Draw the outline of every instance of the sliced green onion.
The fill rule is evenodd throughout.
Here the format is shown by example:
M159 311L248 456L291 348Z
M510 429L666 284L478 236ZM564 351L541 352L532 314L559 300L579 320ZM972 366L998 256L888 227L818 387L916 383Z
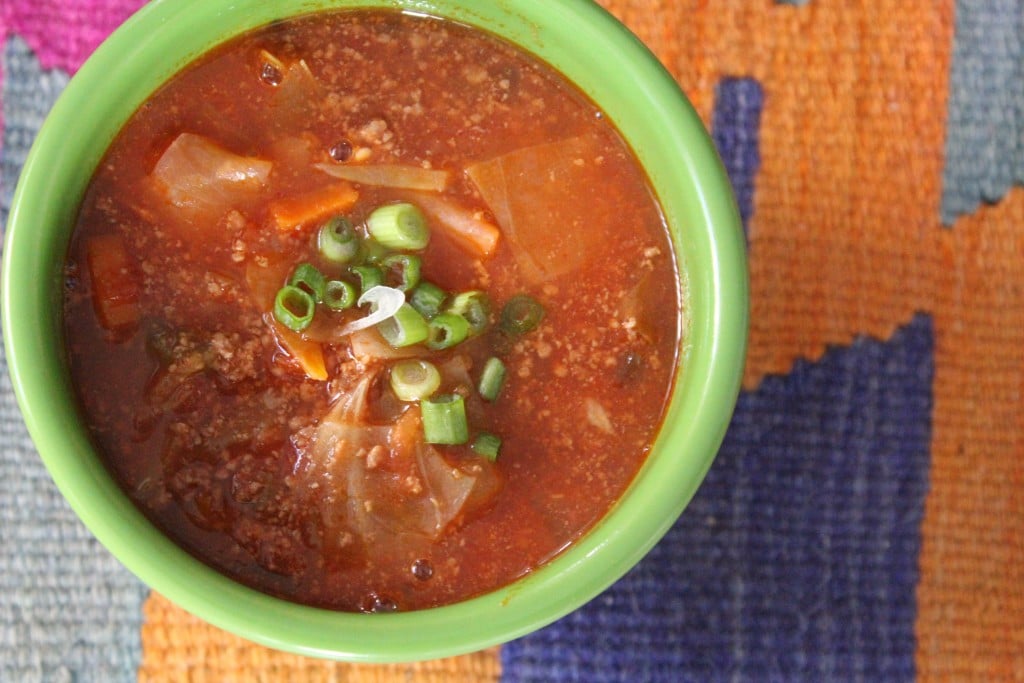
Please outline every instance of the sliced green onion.
M465 444L468 440L468 424L465 412L464 398L457 394L448 394L420 401L424 435L424 440L428 443L454 445Z
M343 310L349 308L355 304L357 296L354 286L347 282L340 280L331 280L326 282L324 290L323 303L330 308L336 310Z
M435 366L429 362L417 359L398 361L392 368L390 374L390 381L391 387L395 394L400 400L410 402L424 399L430 397L439 387L441 383L441 375Z
M422 262L419 256L404 254L396 254L385 257L380 263L384 273L386 284L407 293L420 283Z
M545 310L542 305L530 296L524 294L520 294L513 297L506 303L501 316L501 328L510 334L519 335L524 334L532 330L538 325L545 315Z
M360 284L360 293L364 294L371 289L377 286L384 284L384 278L383 273L378 267L371 265L353 266L350 270L358 279Z
M379 207L367 218L367 229L371 236L387 248L398 250L419 250L425 248L429 242L430 232L425 218L420 210L411 203L398 203Z
M428 322L429 332L426 342L427 347L433 350L443 350L459 344L467 338L469 333L469 324L462 316L452 313L440 313Z
M274 316L277 321L292 331L299 332L307 328L312 321L315 311L315 302L311 294L306 290L294 285L285 285L278 292L275 298L274 309Z
M326 282L326 278L316 267L309 263L301 263L294 270L288 282L288 285L303 289L312 295L315 302L319 302L323 300L324 289Z
M502 361L496 357L491 357L485 364L478 385L478 393L486 400L492 402L497 398L503 386L507 372L506 367Z
M460 315L470 324L470 336L475 336L484 330L489 323L490 303L486 295L482 291L475 290L456 294L447 310L452 313Z
M318 248L321 255L330 262L339 264L346 263L354 259L360 250L360 240L351 223L346 217L338 216L327 221L320 229L318 233Z
M413 308L407 303L403 303L396 313L391 317L381 322L377 328L386 341L394 348L399 348L423 342L428 338L429 328L425 319Z
M447 296L446 292L439 287L428 281L421 281L409 295L409 303L426 318L430 319L436 316L441 310Z
M502 441L500 437L487 432L482 432L478 434L471 447L476 453L484 457L491 462L495 462L498 457Z

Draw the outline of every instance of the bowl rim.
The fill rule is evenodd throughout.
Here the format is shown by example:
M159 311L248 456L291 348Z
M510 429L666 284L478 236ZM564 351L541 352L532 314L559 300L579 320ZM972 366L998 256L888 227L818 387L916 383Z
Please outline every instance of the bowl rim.
M126 567L159 593L210 623L261 644L299 654L352 661L385 662L421 660L466 653L517 638L554 621L593 598L633 567L668 530L697 490L723 439L738 395L746 350L749 298L744 238L727 176L700 119L667 71L640 41L601 7L587 0L504 0L483 5L466 0L291 0L267 4L257 0L154 0L113 33L71 80L48 117L32 147L14 195L3 248L2 299L4 341L13 388L30 434L55 483L85 525ZM642 160L670 224L681 271L688 315L679 373L662 429L648 460L621 501L592 530L549 563L507 587L456 604L405 613L372 616L323 610L280 600L236 584L162 537L111 480L82 431L62 428L78 415L69 400L60 329L60 271L70 229L67 220L77 208L84 183L74 169L88 162L92 169L123 120L153 87L217 41L275 17L340 5L392 8L449 18L497 33L552 64L599 103ZM85 140L69 142L63 130L82 130L83 117L90 122L85 138L106 140L98 152ZM619 56L615 70L597 72L595 54ZM111 115L107 104L115 93L127 102ZM629 101L606 99L628 93Z

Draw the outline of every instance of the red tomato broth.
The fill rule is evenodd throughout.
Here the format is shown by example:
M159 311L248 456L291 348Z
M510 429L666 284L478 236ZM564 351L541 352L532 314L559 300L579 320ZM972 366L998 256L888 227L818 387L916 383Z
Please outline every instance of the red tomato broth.
M597 522L629 486L656 435L674 378L680 330L680 295L672 248L660 210L630 152L593 104L551 70L491 37L451 23L384 12L325 13L265 27L220 47L185 70L143 105L112 145L88 189L69 252L64 320L71 368L84 413L106 462L135 503L179 544L210 565L250 586L294 601L344 610L416 609L450 603L505 585L543 564ZM423 276L450 292L484 289L496 307L525 291L546 307L540 327L510 342L488 332L449 351L426 354L438 364L466 359L473 382L489 355L501 356L509 376L495 403L467 399L472 428L498 434L504 440L493 472L477 473L470 499L434 538L405 529L390 538L375 532L349 546L333 537L332 506L340 503L318 487L336 475L304 450L335 404L356 393L362 372L379 373L369 387L365 421L376 428L406 421L401 431L391 430L382 467L399 481L410 473L405 431L417 418L387 390L385 363L358 364L344 342L311 345L322 351L328 382L309 378L268 324L268 299L294 264L306 261L330 270L314 247L315 225L278 230L272 204L316 192L340 181L312 168L316 163L425 165L451 174L444 198L499 224L502 235L494 254L478 259L436 226L423 256ZM236 157L273 163L265 182L253 181L220 206L219 186L195 207L175 207L152 176L168 148L184 133L200 136ZM467 167L486 163L490 175L529 163L572 186L516 196L517 181L483 192L466 173ZM127 286L93 282L87 257L90 241L121 239L132 260ZM353 184L359 196L347 214L357 225L377 206L396 201L417 202L417 191ZM112 327L97 317L99 291L136 291L137 322ZM476 473L479 459L466 445L435 448L450 467ZM515 227L501 224L525 197L542 198ZM557 142L567 140L578 159L557 158ZM401 513L404 502L388 487L380 495ZM352 155L344 163L331 159L332 148ZM503 197L496 210L483 199ZM281 61L268 68L265 52ZM459 384L446 376L444 392Z

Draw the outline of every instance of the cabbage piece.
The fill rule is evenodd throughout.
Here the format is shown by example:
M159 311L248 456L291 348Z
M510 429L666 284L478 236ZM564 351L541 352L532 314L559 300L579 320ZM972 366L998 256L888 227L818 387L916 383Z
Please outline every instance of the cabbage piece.
M309 494L311 502L318 506L324 522L325 541L340 552L354 543L373 547L374 554L399 551L435 540L463 512L490 499L498 486L497 474L489 463L482 459L461 467L450 464L437 449L423 442L418 407L409 408L391 425L373 425L368 420L368 408L375 375L367 375L353 389L339 398L318 425L296 438L295 443L299 458L295 469L297 484Z
M302 134L278 137L274 137L268 147L268 157L274 163L275 175L285 176L302 177L308 174L308 170L322 154L322 145L314 135L308 132Z
M308 129L317 119L316 115L323 96L323 89L306 62L301 59L291 63L284 68L281 81L271 102L270 112L272 124L280 131Z
M182 133L167 148L154 167L152 176L168 201L175 206L215 221L230 210L251 201L268 181L273 163L264 160L233 154L204 137L190 133Z
M619 210L616 197L606 194L590 194L587 189L605 186L600 181L604 173L600 161L604 149L595 135L584 135L512 151L492 159L470 165L465 171L481 194L508 240L522 273L534 284L553 279L577 269L592 255L597 244L614 236ZM576 194L568 194L571 187Z
M273 310L275 298L279 289L284 285L293 266L291 261L278 254L268 254L258 258L250 258L246 261L245 276L251 299L256 307L263 312L269 312Z

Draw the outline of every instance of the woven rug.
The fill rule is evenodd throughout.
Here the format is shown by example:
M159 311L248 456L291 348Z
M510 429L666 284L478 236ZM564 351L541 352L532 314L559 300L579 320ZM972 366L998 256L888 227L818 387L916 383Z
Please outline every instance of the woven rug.
M17 413L5 367L0 379L0 681L993 681L1024 681L1024 190L1024 26L1023 0L804 0L602 0L649 46L681 83L712 132L736 189L749 244L752 291L752 335L743 392L721 453L696 498L665 539L632 572L586 607L538 633L483 653L408 666L355 666L317 661L266 650L204 624L149 591L112 559L79 524L46 475ZM19 168L46 113L70 76L102 38L141 4L139 0L0 0L0 223L5 221Z

